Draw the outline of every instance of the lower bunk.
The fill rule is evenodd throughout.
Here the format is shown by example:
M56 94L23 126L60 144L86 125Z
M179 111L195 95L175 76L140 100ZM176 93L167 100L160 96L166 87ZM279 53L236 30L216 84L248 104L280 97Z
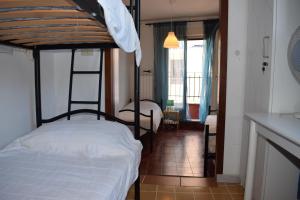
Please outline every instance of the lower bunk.
M142 148L142 144L134 138L128 127L117 122L102 120L67 120L65 121L58 121L43 125L30 133L16 140L5 148L0 151L0 199L7 200L17 200L21 199L42 200L51 199L56 200L80 200L84 199L95 200L124 200L131 185L137 180L136 185L139 191L139 167ZM139 199L138 195L135 199Z

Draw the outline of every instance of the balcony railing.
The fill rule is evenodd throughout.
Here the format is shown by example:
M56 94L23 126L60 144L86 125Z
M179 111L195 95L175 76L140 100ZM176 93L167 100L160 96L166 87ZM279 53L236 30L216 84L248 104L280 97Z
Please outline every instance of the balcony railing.
M201 93L202 87L202 83L204 78L207 78L205 77L201 77L200 73L196 72L192 72L187 74L187 91L186 96L188 105L189 104L199 104L200 102Z
M190 72L192 73L187 73L187 78L186 83L187 87L186 96L186 101L189 106L189 110L191 118L194 119L198 116L199 109L201 96L202 85L203 79L205 79L208 77L202 77L199 72ZM168 98L174 100L175 106L181 108L183 107L183 98L184 100L183 93L184 82L183 78L179 77L169 77L169 93ZM219 81L217 77L214 77L215 81Z

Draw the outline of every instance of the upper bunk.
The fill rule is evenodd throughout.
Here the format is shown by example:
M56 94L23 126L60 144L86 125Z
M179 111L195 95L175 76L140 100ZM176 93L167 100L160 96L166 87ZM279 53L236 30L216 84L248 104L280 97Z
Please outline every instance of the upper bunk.
M98 47L105 48L109 48L118 47L108 32L105 21L103 8L98 3L96 0L0 0L0 43L7 45L29 49L39 48L40 49L53 49L70 48L74 47L78 48L89 47L94 48Z

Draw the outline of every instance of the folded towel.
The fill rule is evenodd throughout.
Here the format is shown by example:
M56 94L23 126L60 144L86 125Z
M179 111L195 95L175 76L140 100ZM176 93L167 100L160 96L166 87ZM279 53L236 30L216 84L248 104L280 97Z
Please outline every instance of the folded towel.
M126 52L135 52L136 58L136 62L137 66L140 66L142 55L139 38L137 33L135 27L132 17L128 10L121 0L97 0L102 7L104 11L104 15L107 27L109 32L118 46Z

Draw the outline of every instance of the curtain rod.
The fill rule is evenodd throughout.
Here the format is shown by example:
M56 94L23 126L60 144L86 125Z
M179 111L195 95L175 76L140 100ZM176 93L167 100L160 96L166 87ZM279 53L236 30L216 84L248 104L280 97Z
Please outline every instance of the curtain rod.
M212 20L217 20L220 18L212 18L210 19L203 19L187 20L183 20L173 21L173 23L180 22L200 22ZM166 23L170 23L170 21L159 21L157 22L150 22L145 24L145 25L150 26L155 24Z

